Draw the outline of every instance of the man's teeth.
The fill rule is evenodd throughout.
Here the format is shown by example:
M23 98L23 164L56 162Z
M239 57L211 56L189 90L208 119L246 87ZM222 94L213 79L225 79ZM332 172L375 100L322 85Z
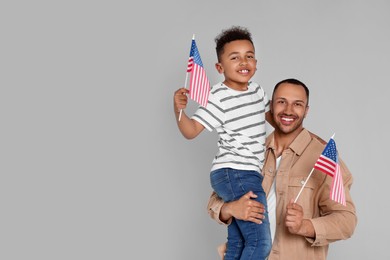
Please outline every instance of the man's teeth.
M282 120L287 121L293 121L293 119L291 118L282 118Z

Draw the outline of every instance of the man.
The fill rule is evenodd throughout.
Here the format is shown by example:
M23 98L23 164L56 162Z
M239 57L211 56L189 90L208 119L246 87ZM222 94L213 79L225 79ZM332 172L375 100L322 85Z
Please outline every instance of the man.
M294 201L315 163L325 148L326 142L310 132L303 127L303 121L309 110L309 91L305 84L295 79L287 79L280 82L275 86L271 102L271 112L273 120L274 132L269 135L266 142L267 151L262 173L264 174L263 187L267 195L268 207L273 242L269 260L284 259L293 260L317 260L326 259L329 243L351 237L357 224L357 218L354 204L350 195L350 190L353 180L352 176L343 161L339 158L340 169L342 174L345 192L346 206L331 200L329 196L332 183L331 177L315 169L295 204ZM225 203L214 193L211 195L208 206L208 210L211 217L221 224L229 224L232 218L255 222L260 224L263 218L264 206L252 199L255 195L249 192L236 201Z

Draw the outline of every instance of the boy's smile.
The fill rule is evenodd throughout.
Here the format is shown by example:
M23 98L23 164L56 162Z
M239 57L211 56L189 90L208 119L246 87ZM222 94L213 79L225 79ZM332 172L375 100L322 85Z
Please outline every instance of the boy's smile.
M255 57L255 52L254 47L250 41L246 40L236 40L225 44L223 52L220 58L220 62L216 64L216 68L219 73L223 73L225 77L224 84L233 89L241 91L247 90L248 83L255 73L257 61Z

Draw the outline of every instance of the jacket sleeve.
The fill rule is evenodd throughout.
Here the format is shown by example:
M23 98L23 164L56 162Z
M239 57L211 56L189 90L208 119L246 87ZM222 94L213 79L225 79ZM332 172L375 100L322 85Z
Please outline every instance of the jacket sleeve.
M314 246L323 246L336 241L347 239L352 236L353 233L357 224L357 218L355 206L350 195L350 191L353 181L353 177L342 160L339 160L340 166L340 170L342 174L346 201L346 206L333 201L329 197L330 188L332 183L332 178L328 177L320 189L319 194L319 204L321 217L316 218L312 218L311 221L314 227L316 235L315 239L306 238Z
M218 222L217 223L225 225L229 225L231 221L230 219L228 223L226 223L221 221L219 217L220 215L221 209L224 203L222 199L214 192L211 193L208 203L207 208L208 213L212 219L213 219Z

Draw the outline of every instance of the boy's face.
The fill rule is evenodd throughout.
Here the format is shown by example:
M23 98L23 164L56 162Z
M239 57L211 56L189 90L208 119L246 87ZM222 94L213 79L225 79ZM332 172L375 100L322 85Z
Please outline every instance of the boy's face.
M225 44L223 53L220 58L220 62L215 65L219 73L223 73L225 77L224 83L230 87L237 90L246 90L248 81L250 80L255 73L257 61L255 57L255 52L254 47L250 41L246 40L236 40Z

